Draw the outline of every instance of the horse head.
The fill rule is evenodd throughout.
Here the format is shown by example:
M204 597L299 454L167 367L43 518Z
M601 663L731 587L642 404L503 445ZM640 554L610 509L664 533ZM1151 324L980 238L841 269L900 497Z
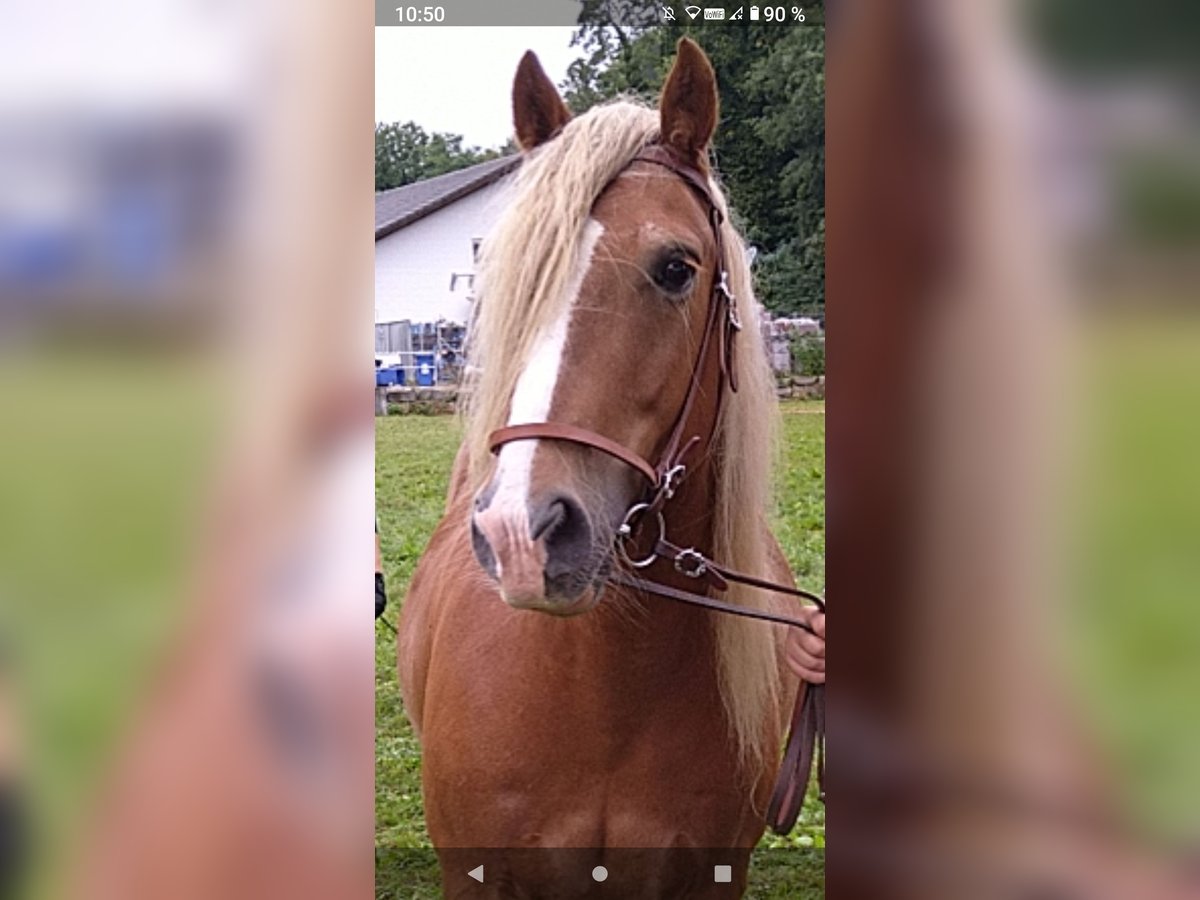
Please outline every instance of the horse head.
M573 117L532 53L521 59L513 85L514 124L526 167L543 162L558 141L613 166L589 197L576 178L546 179L543 196L527 197L527 216L502 219L489 243L509 246L516 258L485 260L484 269L508 267L506 276L482 279L481 316L493 316L489 328L503 333L501 318L519 316L524 303L544 303L546 311L512 375L505 425L554 422L602 438L644 460L659 460L697 377L703 385L696 403L715 416L719 377L715 352L700 373L709 304L724 264L711 199L706 200L708 146L717 121L718 101L714 71L699 46L684 38L662 92L657 115L628 103L622 106L640 116L641 142L624 151L604 149L610 137L598 125L604 115L618 116L617 106ZM566 616L593 608L612 563L614 536L629 509L647 489L646 477L625 460L582 443L540 438L503 443L475 498L470 524L474 553L509 605ZM654 144L679 168L702 179L700 185L638 154L645 144ZM485 379L504 365L494 332L483 365ZM496 286L523 283L533 298L495 295ZM574 228L561 227L572 208L581 207ZM555 163L560 169L592 162L565 157ZM515 277L512 266L523 267L524 281ZM631 140L627 133L610 140Z

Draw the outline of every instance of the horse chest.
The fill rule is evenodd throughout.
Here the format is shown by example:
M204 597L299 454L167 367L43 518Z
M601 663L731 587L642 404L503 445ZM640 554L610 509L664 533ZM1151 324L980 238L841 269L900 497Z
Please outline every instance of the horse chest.
M502 677L529 678L528 666L516 666L517 671L492 673L491 687L456 697L453 707L434 702L430 709L456 710L454 714L432 715L425 737L425 784L427 816L436 843L454 846L726 846L736 842L747 816L747 801L723 720L716 686L683 677L642 681L623 690L611 684L597 690L577 673L540 692L521 691L521 704L506 703Z

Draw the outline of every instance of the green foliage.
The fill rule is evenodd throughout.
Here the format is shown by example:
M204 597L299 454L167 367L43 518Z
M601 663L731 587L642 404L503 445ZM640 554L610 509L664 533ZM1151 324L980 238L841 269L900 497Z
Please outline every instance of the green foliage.
M805 238L798 238L785 242L776 251L760 255L756 271L756 283L759 299L766 308L782 315L823 315L825 299L824 288L825 223L823 213L814 231Z
M825 374L825 339L818 335L796 335L791 342L792 369L797 374L807 376L820 376Z
M1200 7L1193 3L1162 0L1137 4L1136 14L1130 14L1131 7L1123 0L1042 0L1021 5L1036 47L1057 64L1079 72L1102 73L1145 71L1175 71L1190 76L1195 74L1197 43L1200 39Z
M384 565L391 600L387 618L393 622L416 563L442 513L450 470L460 436L457 418L406 416L376 419L376 503ZM424 822L420 782L420 750L401 706L396 675L395 637L381 625L376 632L376 897L440 897L435 858L427 852L430 845ZM776 534L801 584L820 589L824 581L824 417L821 404L788 403L784 404L783 455L777 492ZM796 831L786 838L767 835L753 858L749 896L769 898L821 897L824 880L824 808L810 793Z
M429 133L412 121L401 123L377 123L375 129L375 191L382 191L467 167L500 156L502 151L494 149L484 150L476 147L464 148L462 136L445 133Z
M407 400L399 402L388 402L388 415L410 415L433 416L444 415L454 412L454 402L450 400Z
M714 156L746 238L758 246L763 267L759 275L760 298L766 307L782 314L813 314L824 305L824 69L825 39L823 25L785 26L762 23L734 27L691 23L668 27L655 24L629 25L638 20L617 10L606 0L587 0L574 43L584 54L571 66L562 87L567 102L576 113L619 94L655 99L674 59L676 39L687 34L703 47L717 71L721 102L721 123L714 142ZM810 23L822 19L820 4L805 8Z
M1148 244L1163 247L1191 247L1200 239L1200 166L1180 153L1157 152L1145 154L1123 161L1118 174L1118 201L1125 220L1134 237Z

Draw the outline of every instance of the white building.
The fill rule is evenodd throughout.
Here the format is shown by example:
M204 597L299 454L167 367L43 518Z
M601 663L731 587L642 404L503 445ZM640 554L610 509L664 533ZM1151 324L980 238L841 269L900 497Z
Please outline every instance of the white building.
M389 338L387 323L466 323L469 317L475 256L480 241L499 216L504 177L518 166L520 157L514 155L375 194L375 301L376 351L399 350Z

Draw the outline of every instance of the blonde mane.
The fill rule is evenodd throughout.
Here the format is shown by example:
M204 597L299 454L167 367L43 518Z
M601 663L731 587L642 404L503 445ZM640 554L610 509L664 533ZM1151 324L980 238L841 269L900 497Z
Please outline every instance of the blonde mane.
M537 339L559 315L576 262L583 229L597 196L643 147L658 138L659 112L628 100L598 106L571 120L557 137L527 155L513 183L508 206L483 244L478 271L479 299L468 351L470 379L465 394L465 437L472 488L477 490L489 473L488 434L506 423L513 390ZM726 265L745 330L739 337L736 356L739 390L727 397L717 435L718 493L715 504L714 557L742 571L764 575L770 572L766 513L772 500L770 476L774 455L777 410L773 380L757 329L758 309L741 236L730 223L725 195L714 180L711 193L724 212L723 243L728 248ZM731 729L743 759L757 770L769 756L773 762L784 714L779 664L780 630L730 615L715 618L721 691ZM745 606L766 609L775 606L773 595L732 586L728 596Z

